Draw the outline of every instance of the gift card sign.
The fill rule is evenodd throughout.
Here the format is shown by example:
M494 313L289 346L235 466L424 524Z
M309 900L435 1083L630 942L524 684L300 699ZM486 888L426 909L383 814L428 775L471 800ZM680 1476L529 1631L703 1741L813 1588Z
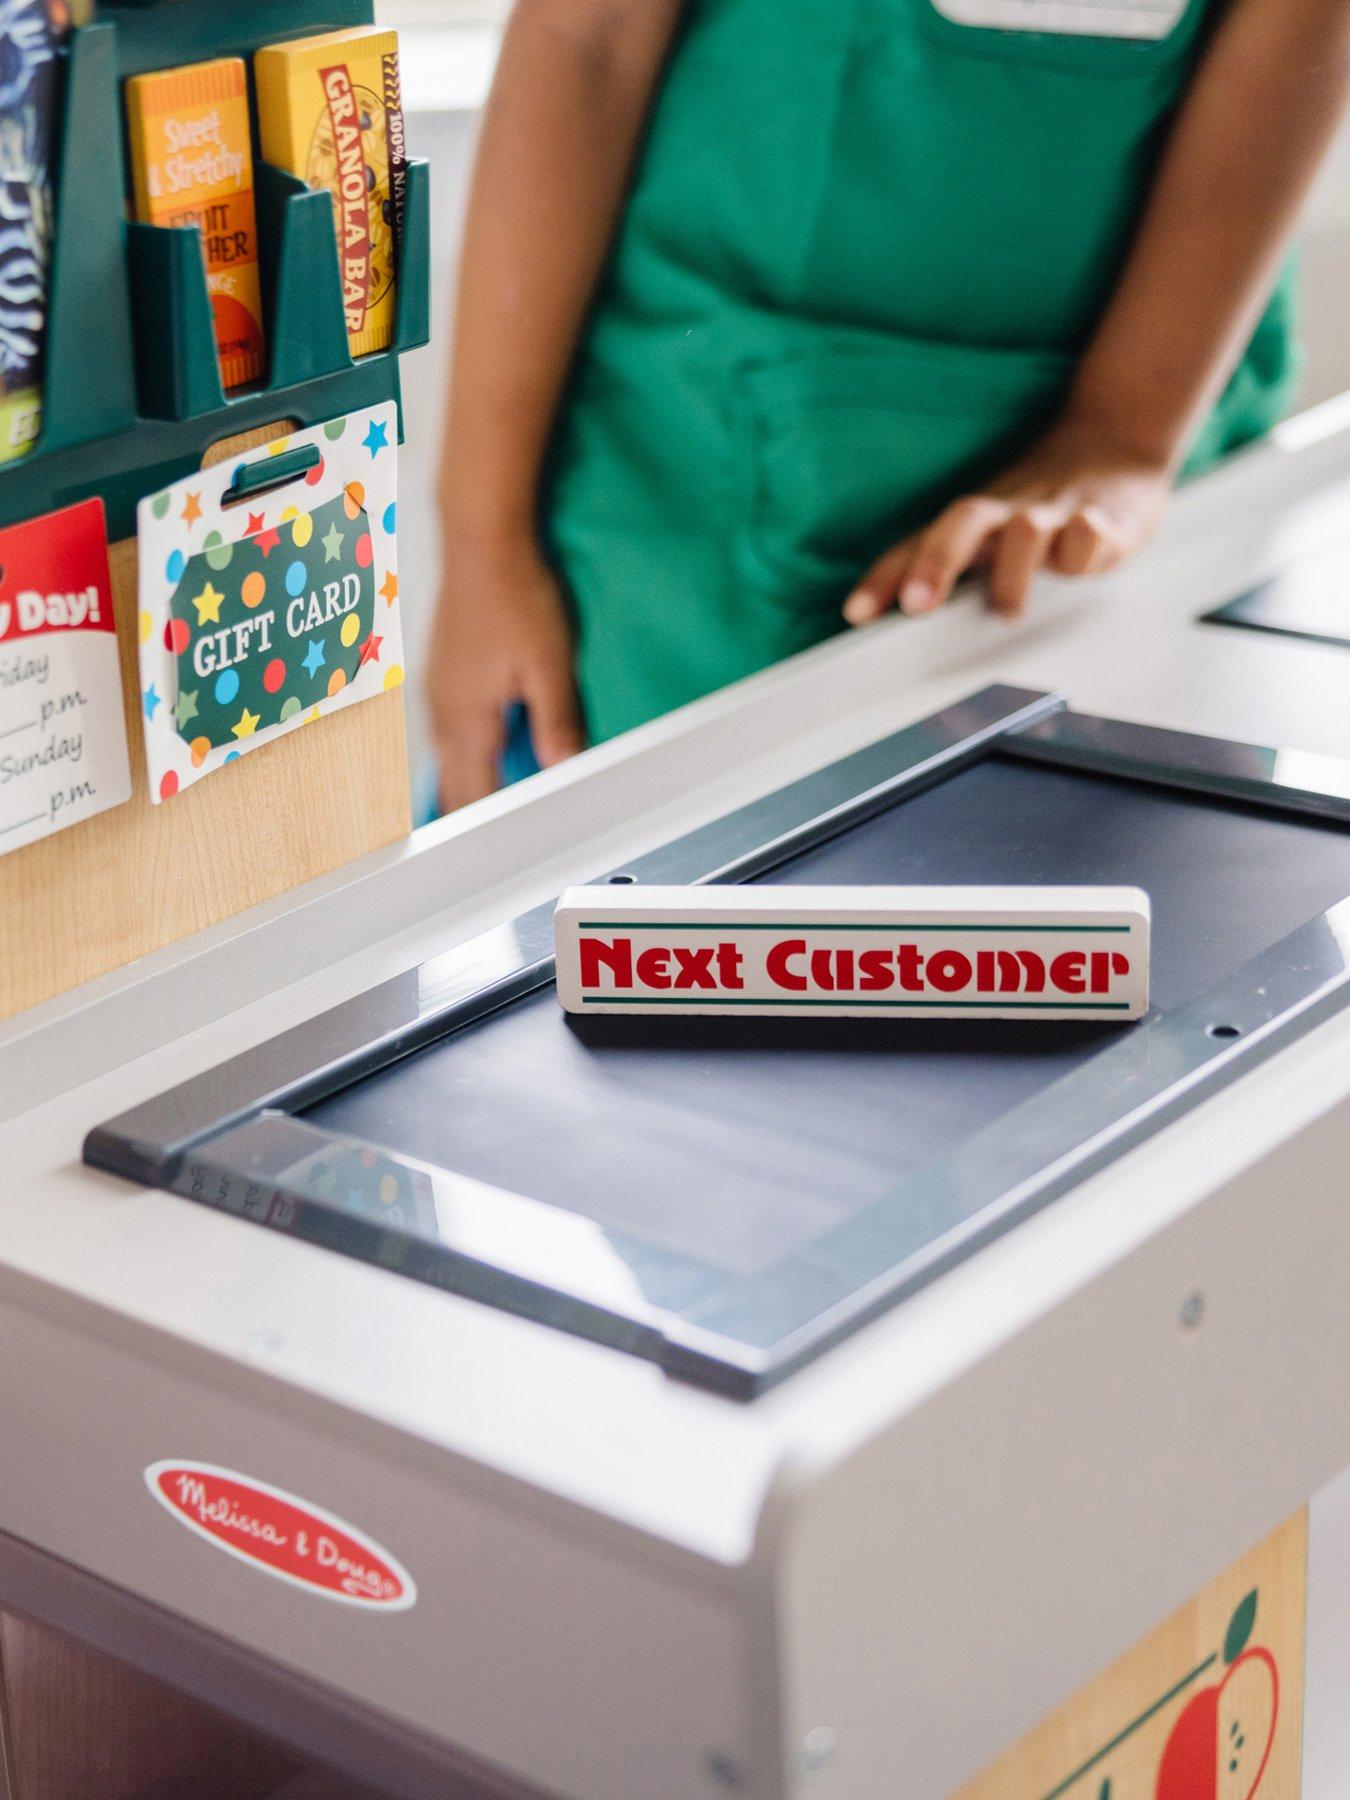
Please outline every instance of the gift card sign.
M141 503L142 696L152 797L162 800L254 747L334 709L397 686L403 678L395 550L395 410L389 404L281 439L258 457L201 474ZM265 478L271 465L280 471L303 466L303 472L251 495L241 482Z
M273 526L261 526L262 513L253 516L254 528L232 547L226 562L223 545L191 557L172 596L167 632L177 660L178 722L192 730L191 744L236 747L243 737L264 732L338 695L359 674L364 662L382 663L385 645L377 624L372 535L363 495L346 491L310 511L291 504Z
M1148 1009L1150 910L1148 898L1139 888L933 887L632 887L577 887L564 892L555 912L558 997L567 1012L951 1018L1130 1020Z
M102 501L92 500L0 531L0 854L12 850L130 799L131 789L121 682Z

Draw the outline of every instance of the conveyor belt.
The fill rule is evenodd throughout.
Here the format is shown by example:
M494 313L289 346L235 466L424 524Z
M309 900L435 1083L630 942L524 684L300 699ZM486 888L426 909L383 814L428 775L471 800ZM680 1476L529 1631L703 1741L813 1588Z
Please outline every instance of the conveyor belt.
M1052 1024L870 1021L598 1020L567 1024L549 987L303 1113L309 1122L583 1214L628 1238L743 1275L766 1269L867 1208L887 1189L1083 1062L1129 1027ZM993 757L796 857L766 879L802 883L1135 883L1151 893L1154 917L1154 1007L1166 1011L1200 995L1298 926L1350 895L1350 834L1342 828L1113 779Z
M1153 1011L1131 1026L1009 1021L564 1018L550 982L551 908L545 904L91 1130L84 1152L90 1162L656 1361L674 1375L750 1397L1350 1003L1350 765L1073 713L1051 696L991 687L638 858L610 881L1141 885L1153 900Z

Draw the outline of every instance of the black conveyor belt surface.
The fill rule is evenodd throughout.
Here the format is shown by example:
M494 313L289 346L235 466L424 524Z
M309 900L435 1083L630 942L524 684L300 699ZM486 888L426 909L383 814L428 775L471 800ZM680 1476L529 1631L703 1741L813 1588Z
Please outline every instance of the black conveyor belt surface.
M548 988L310 1109L312 1122L589 1216L626 1238L746 1275L766 1268L875 1201L891 1185L1074 1067L1125 1027L1066 1023L596 1019L569 1025ZM1162 1009L1195 997L1313 916L1350 895L1350 831L1148 786L993 758L795 858L766 879L802 883L1132 883L1150 892L1154 914L1153 997Z

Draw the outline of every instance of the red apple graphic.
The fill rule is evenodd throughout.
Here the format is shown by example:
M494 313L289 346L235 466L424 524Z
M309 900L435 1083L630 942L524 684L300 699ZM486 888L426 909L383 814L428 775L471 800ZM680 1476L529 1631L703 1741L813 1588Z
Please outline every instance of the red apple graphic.
M1257 1595L1253 1590L1236 1609L1224 1642L1224 1678L1196 1692L1178 1717L1163 1752L1156 1779L1155 1800L1255 1800L1271 1753L1278 1712L1279 1683L1276 1664L1269 1651L1260 1647L1245 1648L1255 1617Z

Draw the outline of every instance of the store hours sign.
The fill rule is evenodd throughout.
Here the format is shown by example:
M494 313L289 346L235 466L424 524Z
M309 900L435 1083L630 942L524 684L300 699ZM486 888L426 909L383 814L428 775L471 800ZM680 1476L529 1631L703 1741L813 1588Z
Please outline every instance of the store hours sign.
M95 499L0 531L0 854L12 851L129 799L132 792L102 501Z

